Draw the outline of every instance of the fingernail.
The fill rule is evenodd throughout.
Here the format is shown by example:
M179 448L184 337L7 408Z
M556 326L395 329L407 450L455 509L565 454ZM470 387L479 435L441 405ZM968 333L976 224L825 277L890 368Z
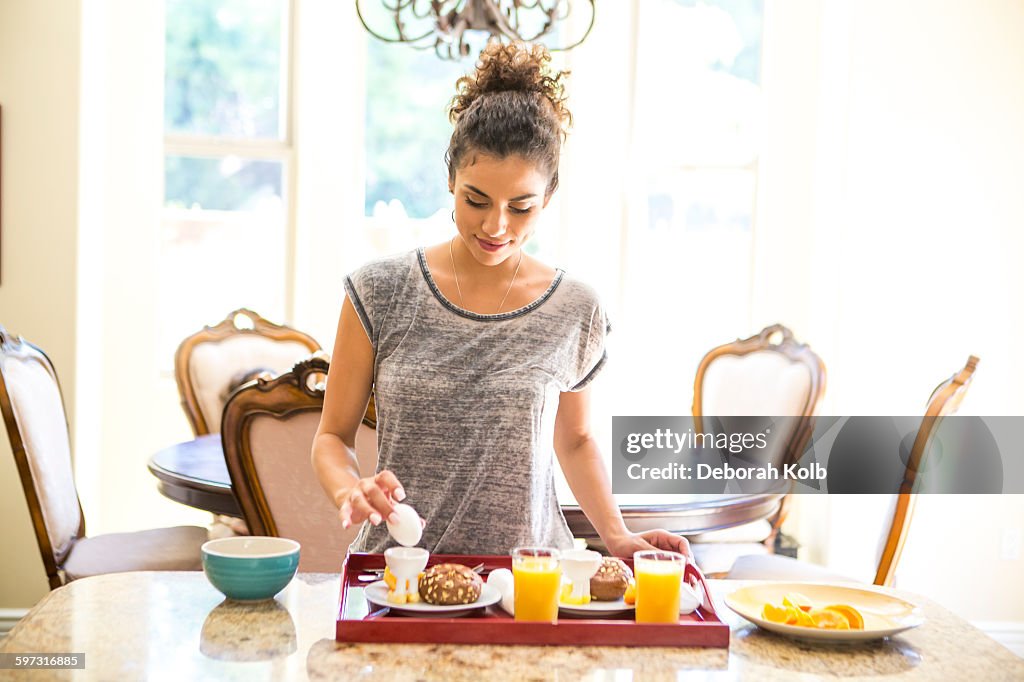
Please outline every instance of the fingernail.
M373 512L369 517L370 522L375 526L379 525L381 523L382 519L381 515L377 512Z
M399 501L403 501L406 497L406 493L402 487L397 487L394 491L395 498Z
M388 517L388 522L392 524L397 524L399 521L399 517L397 513L398 512L392 512Z
M347 529L351 526L351 522L349 519L345 519L342 521L343 529Z

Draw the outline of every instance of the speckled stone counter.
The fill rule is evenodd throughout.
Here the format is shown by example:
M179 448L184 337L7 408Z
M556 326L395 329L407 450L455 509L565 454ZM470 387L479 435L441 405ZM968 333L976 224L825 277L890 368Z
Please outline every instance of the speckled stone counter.
M86 652L85 671L0 671L0 679L205 680L315 680L340 679L411 680L675 680L682 673L698 673L702 679L800 680L824 677L921 679L1024 680L1024 662L962 619L923 598L897 593L924 606L925 624L886 641L860 646L804 645L760 630L731 613L721 602L724 595L742 584L712 580L719 606L732 629L731 649L592 647L548 647L439 645L339 644L333 639L339 583L337 575L301 574L273 601L256 604L227 603L200 573L132 573L84 579L49 594L0 643L0 652Z

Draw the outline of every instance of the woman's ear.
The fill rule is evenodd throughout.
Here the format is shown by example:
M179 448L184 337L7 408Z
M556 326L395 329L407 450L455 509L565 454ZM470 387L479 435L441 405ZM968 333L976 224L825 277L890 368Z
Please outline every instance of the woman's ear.
M450 179L448 183L448 188L450 193L454 194L454 185L453 183Z

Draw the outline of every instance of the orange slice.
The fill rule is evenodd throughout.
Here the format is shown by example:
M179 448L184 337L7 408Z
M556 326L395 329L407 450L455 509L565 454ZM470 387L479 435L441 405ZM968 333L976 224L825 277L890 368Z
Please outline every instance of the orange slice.
M795 611L797 618L796 625L803 627L817 627L814 621L811 617L808 612L798 608Z
M848 620L843 614L831 609L812 609L808 614L813 621L815 626L822 629L828 629L847 630L851 628Z
M800 610L790 606L779 606L769 603L765 603L762 612L762 617L766 620L770 622L793 625L797 623L798 616L796 612Z
M623 597L625 604L630 605L634 605L636 601L636 584L634 579L630 579L627 587Z
M850 629L854 629L859 630L864 629L864 620L862 614L855 608L846 604L836 604L824 607L825 610L830 610L841 614L847 619Z
M813 604L809 598L799 593L792 592L786 594L783 598L783 604L787 606L792 606L806 612L810 611L813 607Z
M383 575L383 579L387 586L390 591L395 590L397 582L396 578L391 572L389 567L386 567Z

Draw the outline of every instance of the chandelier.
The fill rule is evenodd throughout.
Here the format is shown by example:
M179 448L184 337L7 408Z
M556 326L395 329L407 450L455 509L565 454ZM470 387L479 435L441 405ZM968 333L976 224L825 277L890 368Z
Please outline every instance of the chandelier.
M378 0L380 7L375 7L375 14L388 16L382 23L391 23L394 35L386 36L371 28L364 17L364 0L355 0L356 10L363 27L377 39L392 43L406 43L417 49L434 49L439 58L455 60L468 56L471 50L467 32L480 36L487 34L487 40L537 42L546 36L552 37L557 28L559 34L572 9L573 0ZM562 51L572 49L584 41L593 27L595 12L595 0L586 0L580 3L590 12L586 29L578 40L570 41L559 35L556 45L546 45L550 51Z

